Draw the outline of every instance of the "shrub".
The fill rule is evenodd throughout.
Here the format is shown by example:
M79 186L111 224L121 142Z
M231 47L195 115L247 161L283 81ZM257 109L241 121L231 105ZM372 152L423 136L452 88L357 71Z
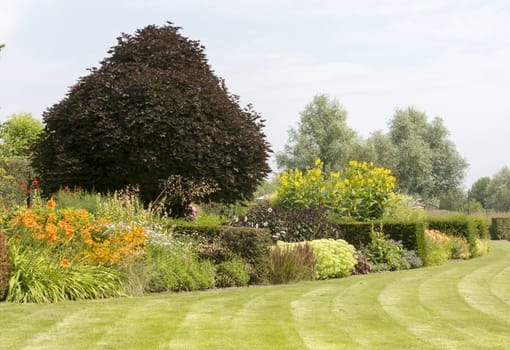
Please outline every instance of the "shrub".
M196 238L200 246L199 255L200 257L214 260L218 264L229 259L231 256L236 256L244 260L248 264L251 284L263 282L266 276L269 256L269 248L271 245L271 236L268 230L244 227L216 226L193 226L187 225L174 227L174 234L187 236Z
M309 243L286 243L280 242L271 250L269 262L268 275L269 281L274 284L283 284L305 280L311 280L315 278L315 270L316 262L313 251Z
M146 203L154 200L161 191L160 182L166 180L169 175L179 175L188 178L206 178L218 186L218 190L210 195L208 199L229 202L250 197L260 182L270 171L267 161L271 150L263 132L264 123L251 106L241 107L237 97L229 93L222 80L214 74L199 42L190 40L179 33L179 29L168 24L160 27L151 25L137 31L134 35L123 34L98 68L93 68L88 76L79 79L64 99L47 110L43 115L45 128L34 149L33 164L41 178L43 188L50 193L56 192L61 184L81 185L86 189L104 193L124 188L128 184L140 186L142 200Z
M323 239L319 240L315 240L310 242L316 261L316 279L323 279L343 277L351 275L357 262L355 247L342 240Z
M315 163L315 167L307 170L305 174L298 169L285 171L278 176L279 184L276 201L276 205L286 208L297 208L295 209L326 207L343 217L351 218L355 220L369 220L381 217L385 207L389 205L395 184L395 178L391 176L389 169L377 168L371 163L351 161L343 174L339 172L333 172L327 175L322 172L323 163L318 159Z
M360 251L356 252L356 256L357 262L354 268L353 274L356 275L361 275L368 274L370 273L372 268L371 265L367 259Z
M474 254L473 257L481 256L486 254L490 251L491 247L491 245L490 240L484 239L483 240L477 239L477 249Z
M24 303L29 302L40 303L82 299L92 299L121 296L124 290L121 272L110 268L99 266L94 266L63 261L57 262L47 250L35 249L19 246L11 241L10 248L10 253L12 265L12 271L9 283L9 291L6 301Z
M489 239L490 237L489 226L489 221L486 217L476 216L471 219L473 220L478 231L478 237L482 239Z
M149 292L180 291L189 291L207 289L213 287L215 283L215 271L214 264L207 260L201 260L194 250L193 246L188 243L181 242L176 244L172 248L161 246L157 246L149 245L146 256L143 262L144 268L138 270L148 274L147 279L144 283L144 291Z
M415 268L419 268L423 266L423 261L421 257L419 256L415 250L405 250L404 254L405 258L409 265L409 268L413 269Z
M7 236L5 232L0 231L0 301L4 300L7 295L9 285L9 281L11 269L11 265L9 257L7 242Z
M424 238L424 256L422 257L424 266L430 266L441 265L445 263L450 259L451 255L451 247L450 238L443 233L437 230L426 230Z
M269 229L274 240L282 240L286 242L295 242L310 241L315 239L328 238L341 238L340 230L337 225L329 221L327 212L325 208L316 208L316 207L300 209L290 208L281 208L276 206L272 206L269 201L263 201L253 207L248 211L247 215L241 218L234 224L244 226L265 228Z
M398 270L411 268L406 258L405 250L402 244L386 237L383 232L371 230L371 242L366 247L362 249L364 255L370 263L373 271Z
M246 286L250 279L250 277L247 265L242 259L235 257L231 257L230 259L225 261L221 263L216 266L216 279L215 277L217 287L235 287Z
M460 237L453 236L449 237L451 248L451 258L456 259L467 259L471 258L470 246L464 237Z

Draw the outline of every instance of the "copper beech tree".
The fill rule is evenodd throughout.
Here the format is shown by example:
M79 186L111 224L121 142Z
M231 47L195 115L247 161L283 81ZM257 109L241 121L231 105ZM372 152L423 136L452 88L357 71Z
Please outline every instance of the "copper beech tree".
M130 185L139 185L142 199L148 203L160 194L162 183L172 175L208 181L215 186L216 191L208 195L206 199L228 202L250 197L260 182L270 171L267 161L271 150L263 132L264 121L250 106L241 108L237 97L228 91L222 79L216 76L208 63L201 44L182 36L178 28L169 23L160 27L151 25L137 31L134 35L122 34L98 68L90 68L90 74L79 79L62 100L43 113L45 128L34 149L33 164L40 176L43 188L51 193L63 185L79 185L87 189L103 192L120 189ZM175 213L182 212L182 208L173 208Z

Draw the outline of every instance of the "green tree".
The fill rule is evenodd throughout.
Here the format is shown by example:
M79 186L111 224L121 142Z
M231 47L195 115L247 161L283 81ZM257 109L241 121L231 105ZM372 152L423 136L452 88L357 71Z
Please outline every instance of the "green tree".
M314 97L300 114L300 121L297 128L290 128L288 132L288 141L284 147L284 151L276 154L276 161L279 169L290 169L297 168L302 170L313 167L316 159L321 159L324 163L326 169L339 169L349 163L359 146L357 133L346 125L347 113L336 99L332 99L323 93Z
M471 187L470 192L470 197L480 203L484 209L489 209L490 207L489 199L490 195L489 189L491 181L490 177L482 177L475 182Z
M497 211L510 211L510 168L505 166L497 173L494 176L490 182L488 189L489 196L488 203L489 207Z
M43 124L38 120L32 117L31 113L21 113L19 114L14 114L8 117L7 121L0 125L0 158L5 160L10 158L27 159L31 157L30 147L35 141L43 129Z
M397 109L390 123L389 135L396 148L397 162L393 170L400 188L405 192L412 195L417 195L425 199L437 198L443 194L460 189L468 164L459 154L453 142L448 139L449 133L444 126L441 118L436 117L432 122L428 122L426 114L409 107L403 110Z
M70 90L67 96L44 113L45 129L34 151L34 165L40 174L43 188L52 193L62 185L78 185L101 192L119 189L129 185L139 185L142 198L147 202L154 200L161 191L161 185L172 175L178 175L192 183L201 178L218 189L206 199L228 202L249 198L270 170L267 162L270 150L262 130L264 126L259 114L250 107L240 108L238 99L227 90L223 80L216 76L208 63L201 44L180 35L178 28L168 24L161 27L151 25L139 30L133 35L124 34L118 38L118 44L108 52L112 55L102 60L100 68L93 68L88 76L81 78ZM172 208L172 213L182 213L183 208Z
M369 136L363 143L360 149L360 153L355 159L373 163L377 166L393 170L396 167L398 156L396 147L389 136L380 131L376 131Z

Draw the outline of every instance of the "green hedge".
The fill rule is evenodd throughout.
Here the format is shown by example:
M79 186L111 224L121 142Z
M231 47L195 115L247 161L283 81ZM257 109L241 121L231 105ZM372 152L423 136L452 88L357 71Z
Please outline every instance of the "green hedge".
M505 240L510 240L510 218L508 217L494 217L496 218L492 218L490 230L490 233L491 239L498 240L504 239Z
M250 275L250 283L260 283L264 281L267 271L269 255L269 250L272 243L271 235L268 230L245 227L217 226L201 226L183 225L173 227L174 234L177 234L196 237L199 241L200 245L199 253L202 258L214 259L218 264L227 261L234 256L241 258L248 264Z
M378 230L382 230L386 236L396 241L400 241L407 250L417 250L419 253L420 244L423 240L425 226L423 222L419 221L400 222L388 221L384 221L380 222L356 222L336 223L341 232L341 238L353 245L358 249L369 244L371 240L370 233L372 229ZM326 238L337 238L335 237L323 237Z
M0 232L0 302L6 298L8 292L10 272L11 270L11 266L8 251L7 240L7 236L5 232Z

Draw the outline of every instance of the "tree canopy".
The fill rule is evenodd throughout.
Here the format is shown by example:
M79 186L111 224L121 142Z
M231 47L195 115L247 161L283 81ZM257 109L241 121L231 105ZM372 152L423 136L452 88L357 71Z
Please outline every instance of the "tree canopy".
M34 150L34 165L40 174L43 186L51 193L63 185L76 185L102 192L123 188L127 185L139 185L142 197L147 201L155 199L161 190L161 184L173 174L190 179L202 179L218 189L207 198L228 202L250 197L259 183L270 171L267 161L270 149L262 130L264 125L260 115L250 107L241 108L238 99L228 91L222 79L217 77L209 65L200 43L184 37L179 33L180 29L169 24L159 27L152 25L136 31L134 35L122 34L99 68L93 68L72 87L64 99L44 112L45 129Z
M11 114L6 121L0 125L0 159L20 158L27 159L31 157L30 146L37 138L43 129L43 124L38 120L32 117L30 113Z
M316 159L320 159L324 162L324 166L329 169L338 169L347 164L351 159L358 142L356 132L346 125L347 112L337 101L324 94L320 94L315 96L300 114L300 120L297 128L290 128L288 132L289 137L283 152L279 152L276 156L277 166L282 169L290 169L295 168L304 169L313 167Z
M406 193L419 196L425 199L442 196L445 192L457 190L461 186L468 164L459 154L453 142L448 138L449 133L443 124L442 119L438 117L429 122L425 113L410 107L406 109L397 109L389 125L389 136L396 148L397 162L393 168L394 174L397 178L399 187Z

